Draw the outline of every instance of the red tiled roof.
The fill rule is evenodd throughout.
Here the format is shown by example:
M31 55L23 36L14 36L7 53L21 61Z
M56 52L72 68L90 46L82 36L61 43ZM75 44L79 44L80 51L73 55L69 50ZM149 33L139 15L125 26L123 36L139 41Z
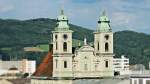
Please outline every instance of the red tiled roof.
M51 77L52 76L53 68L53 61L52 52L48 52L48 53L45 57L42 62L39 66L34 74L34 76L47 76Z

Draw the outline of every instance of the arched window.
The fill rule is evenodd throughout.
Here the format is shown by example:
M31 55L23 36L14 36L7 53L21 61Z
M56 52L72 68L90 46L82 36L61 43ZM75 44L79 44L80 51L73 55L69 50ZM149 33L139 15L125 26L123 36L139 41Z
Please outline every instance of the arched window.
M63 44L63 50L66 51L67 51L67 43L65 41Z
M97 45L97 49L99 52L99 41Z
M105 67L108 68L108 61L105 61Z
M67 68L67 61L64 61L64 68Z
M108 52L109 50L109 44L107 43L105 43L105 52Z

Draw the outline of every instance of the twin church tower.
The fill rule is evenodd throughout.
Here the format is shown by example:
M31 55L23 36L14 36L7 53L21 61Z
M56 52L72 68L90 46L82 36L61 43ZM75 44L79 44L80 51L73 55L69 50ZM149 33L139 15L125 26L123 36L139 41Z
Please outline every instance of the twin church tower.
M110 21L106 15L104 11L101 17L100 17L98 22L98 26L95 32L94 33L94 47L91 46L87 44L86 39L84 39L84 45L79 48L77 48L75 49L75 53L73 53L72 48L72 35L73 31L71 30L70 29L67 16L65 15L63 10L61 10L61 14L58 16L57 21L57 25L52 33L53 33L53 77L80 77L108 77L113 76L114 72L113 71L113 55L114 57L113 50L113 33L109 23L110 23Z

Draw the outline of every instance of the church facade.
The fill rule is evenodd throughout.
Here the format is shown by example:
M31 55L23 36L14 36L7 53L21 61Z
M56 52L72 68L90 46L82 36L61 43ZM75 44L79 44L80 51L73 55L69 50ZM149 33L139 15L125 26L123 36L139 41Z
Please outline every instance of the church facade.
M75 77L80 78L85 77L111 77L114 75L113 66L113 55L114 57L113 50L113 33L109 23L110 23L110 21L106 15L104 11L102 15L102 17L101 15L98 22L98 26L95 32L93 33L94 37L94 47L87 44L86 39L85 37L84 41L84 45L75 49L75 53L73 53L72 48L72 35L73 31L71 30L70 29L67 16L64 14L63 10L61 10L61 14L58 16L57 21L57 25L52 33L53 33L53 77Z

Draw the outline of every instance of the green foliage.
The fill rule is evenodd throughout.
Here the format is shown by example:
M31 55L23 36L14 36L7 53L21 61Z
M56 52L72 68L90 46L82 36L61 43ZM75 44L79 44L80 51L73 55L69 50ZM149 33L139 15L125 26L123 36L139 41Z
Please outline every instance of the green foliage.
M42 44L35 46L45 51L49 51L49 44Z
M123 54L130 58L130 64L143 64L147 67L145 68L148 68L148 64L150 60L150 35L145 34L143 33L139 33L131 31L123 31L119 32L116 32L114 35L114 46L116 57L121 57L119 56Z

